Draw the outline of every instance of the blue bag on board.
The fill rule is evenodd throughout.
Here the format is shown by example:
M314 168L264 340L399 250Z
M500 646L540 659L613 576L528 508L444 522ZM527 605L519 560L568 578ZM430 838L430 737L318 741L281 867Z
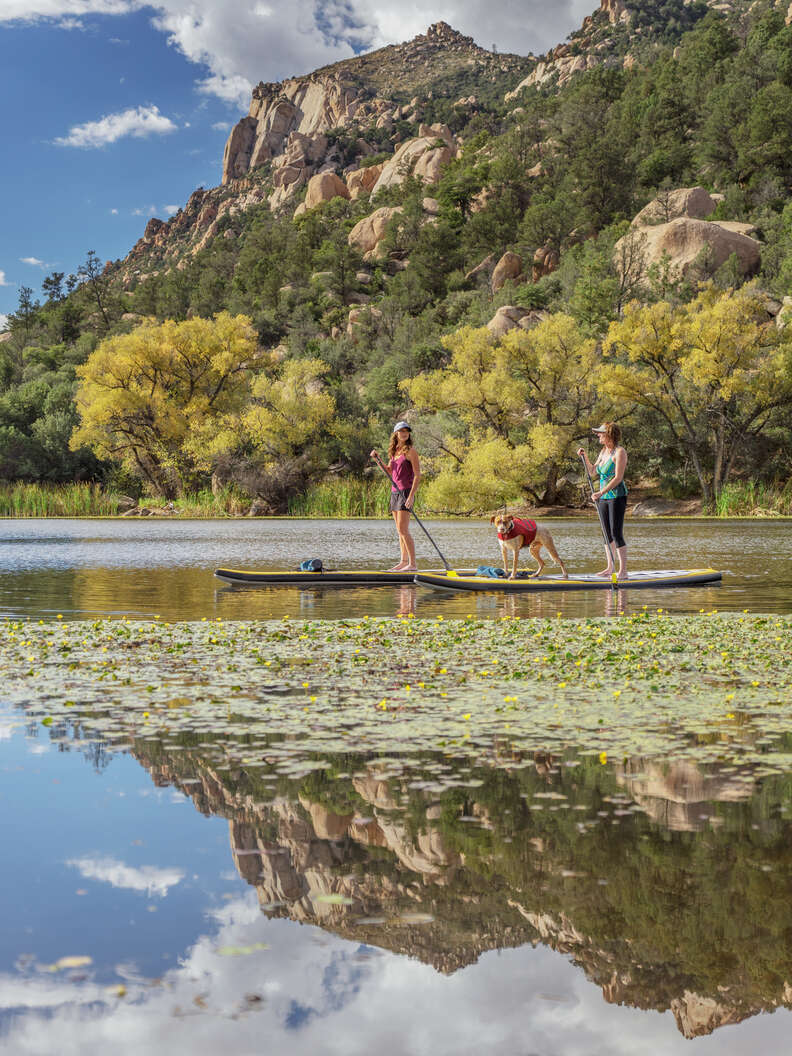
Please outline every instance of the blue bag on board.
M503 569L497 566L490 566L482 565L477 568L476 573L477 576L492 578L505 578L505 573Z
M305 560L299 565L299 571L306 572L323 572L323 564L321 559L314 558Z

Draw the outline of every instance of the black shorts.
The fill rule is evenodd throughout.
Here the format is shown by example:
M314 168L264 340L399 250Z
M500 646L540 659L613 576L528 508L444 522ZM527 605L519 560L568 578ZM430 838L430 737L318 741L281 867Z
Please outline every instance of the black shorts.
M399 491L391 491L390 506L390 512L395 512L409 509L406 504L409 492Z

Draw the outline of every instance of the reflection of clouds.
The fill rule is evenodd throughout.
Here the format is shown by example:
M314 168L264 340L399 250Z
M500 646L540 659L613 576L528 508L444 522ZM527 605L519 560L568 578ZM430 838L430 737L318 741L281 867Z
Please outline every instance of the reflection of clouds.
M670 1056L691 1051L670 1013L648 1013L605 1003L599 989L563 956L543 946L487 953L476 964L447 977L415 959L369 949L307 925L262 917L251 892L216 913L217 932L201 937L157 987L128 982L128 997L113 1000L93 983L0 976L0 1007L29 1010L9 1019L4 1041L11 1053L51 1056L55 1037L59 1056L78 1056L113 1050L114 1056L171 1056L175 1052L214 1056L221 1045L242 1053L288 1052L290 1056L354 1056L378 1050L379 1056L466 1056L485 1052L490 1056L510 1056L518 1052L554 1053L558 1056ZM769 1054L787 1051L791 1015L781 1010L696 1040L696 1053L739 1056L753 1048ZM260 941L270 947L248 956L221 956L220 947L251 946ZM68 1004L56 1007L69 990Z
M106 999L105 988L94 983L83 982L78 985L70 982L66 979L38 977L25 978L11 975L0 975L0 1009L45 1009L59 1006L85 1004Z
M109 883L114 887L147 893L148 896L157 895L164 897L168 892L169 888L179 883L184 877L183 871L173 868L168 869L151 866L133 867L111 858L96 859L84 857L79 859L66 860L66 864L77 869L83 877Z
M19 725L9 721L0 721L0 741L10 739L13 735L15 729Z

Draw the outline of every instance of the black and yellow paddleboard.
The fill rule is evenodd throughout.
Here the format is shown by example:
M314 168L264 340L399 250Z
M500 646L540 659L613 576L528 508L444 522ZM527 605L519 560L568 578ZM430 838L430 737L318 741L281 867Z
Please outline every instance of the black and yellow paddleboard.
M414 584L415 572L390 572L382 570L323 570L318 572L308 571L265 571L243 570L220 568L215 571L215 576L232 583L241 584L308 586L341 585L351 586L355 585L366 586Z
M613 580L595 575L577 575L564 579L558 575L529 579L529 573L520 574L517 579L499 578L473 575L462 572L421 572L415 575L415 582L419 585L445 591L460 592L468 591L513 593L522 592L610 589L614 586ZM614 584L620 589L647 588L656 589L698 585L719 582L722 578L721 572L713 569L694 569L690 570L630 572L629 579Z

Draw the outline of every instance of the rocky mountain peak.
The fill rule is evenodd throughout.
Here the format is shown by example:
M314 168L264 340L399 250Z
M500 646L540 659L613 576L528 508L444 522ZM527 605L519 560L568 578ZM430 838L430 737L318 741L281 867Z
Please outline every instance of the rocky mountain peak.
M474 42L472 37L463 35L444 21L439 21L429 26L426 33L422 39L419 35L416 40L424 39L442 44L449 43L462 43L474 46Z

